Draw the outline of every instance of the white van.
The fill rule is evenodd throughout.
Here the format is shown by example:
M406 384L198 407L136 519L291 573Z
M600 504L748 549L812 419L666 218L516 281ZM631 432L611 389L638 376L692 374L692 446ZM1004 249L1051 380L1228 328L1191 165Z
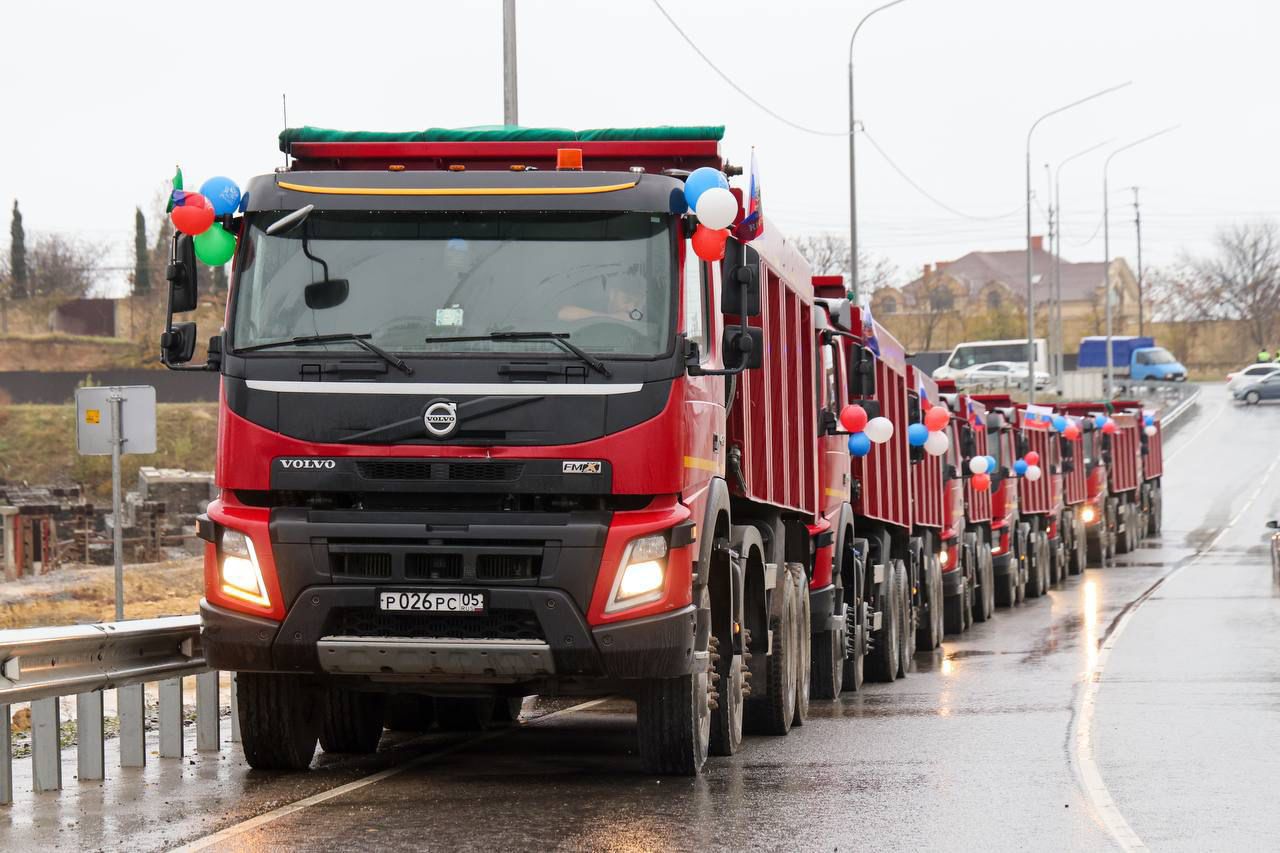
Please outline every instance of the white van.
M932 372L933 379L955 379L973 366L997 361L1026 363L1028 350L1026 338L1006 340L963 342L955 347L946 361ZM1034 340L1035 364L1035 371L1049 373L1047 344L1046 339L1038 338Z

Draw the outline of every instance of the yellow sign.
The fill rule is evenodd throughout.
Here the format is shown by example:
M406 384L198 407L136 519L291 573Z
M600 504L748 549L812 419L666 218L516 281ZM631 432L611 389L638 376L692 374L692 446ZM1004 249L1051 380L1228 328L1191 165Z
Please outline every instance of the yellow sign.
M87 409L85 412L85 422L89 424L100 424L100 410L94 409Z

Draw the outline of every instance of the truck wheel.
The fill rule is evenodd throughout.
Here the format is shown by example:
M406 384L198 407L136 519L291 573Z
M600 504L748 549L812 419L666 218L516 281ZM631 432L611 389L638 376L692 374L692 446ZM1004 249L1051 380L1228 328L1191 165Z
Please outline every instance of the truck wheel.
M318 690L308 685L298 676L254 673L236 673L237 700L243 751L249 766L258 770L293 771L308 769L313 758L322 723L321 704Z
M994 590L993 568L990 552L990 546L985 543L979 543L976 550L977 556L977 570L975 574L977 581L977 588L974 598L974 608L973 613L975 622L987 622L994 614L995 601Z
M388 699L385 709L384 726L391 731L420 733L430 730L435 718L435 706L432 698L415 694L392 694Z
M896 679L898 667L898 654L897 645L899 634L897 623L899 612L899 606L896 600L898 587L896 565L896 561L888 561L885 566L885 576L878 604L881 614L881 629L874 634L870 652L867 658L868 677L873 681L882 682L891 682Z
M1041 533L1032 534L1028 555L1028 574L1025 594L1027 598L1038 598L1043 594L1046 584L1047 562L1044 558L1046 553L1041 544Z
M931 555L925 558L925 577L922 587L924 591L923 598L923 611L916 634L916 651L930 652L941 644L944 627L942 623L943 597L940 565L936 557Z
M712 693L711 616L709 591L705 585L693 592L699 606L695 625L694 648L694 672L673 678L648 680L642 683L637 700L638 736L640 757L646 773L666 775L696 776L701 770L709 753L713 697Z
M829 630L813 634L811 638L812 662L812 680L811 685L812 697L816 699L834 699L842 692L846 662L846 650L848 643L847 630ZM847 611L851 605L845 605Z
M754 681L752 695L745 706L745 728L753 734L784 735L790 731L795 714L797 667L797 652L794 641L796 633L796 608L794 600L794 586L787 571L780 579L773 593L782 597L780 604L781 615L772 617L770 623L772 643L766 665L765 689L762 696L756 697Z
M797 653L796 698L793 726L801 726L808 717L810 699L812 658L811 647L811 610L808 592L807 576L801 564L792 563L796 595L795 599L797 612L795 637Z
M955 635L963 633L964 629L964 619L963 614L964 594L961 593L945 597L944 606L944 627L945 633Z
M513 723L518 722L523 709L524 696L507 696L496 698L493 721L500 723Z
M1073 528L1072 547L1069 553L1068 572L1073 575L1079 575L1083 573L1087 564L1087 536L1084 525L1073 514L1072 524Z
M846 642L848 650L844 661L843 682L842 689L853 693L862 690L865 676L865 664L869 636L866 604L859 595L852 604L846 606Z
M1017 569L1015 588L1016 594L1015 599L1016 603L1021 604L1025 602L1027 598L1029 565L1030 560L1029 545L1029 536L1021 533L1018 540L1018 550L1014 564Z
M1134 513L1133 515L1131 505L1125 504L1120 507L1118 515L1119 524L1124 530L1118 530L1116 538L1116 553L1121 554L1130 553L1133 549L1133 538L1135 531Z
M495 697L440 697L435 700L436 718L442 730L459 732L470 731L483 731L489 728L493 722L496 702Z
M901 609L899 625L900 634L898 644L898 677L905 677L910 670L916 630L910 578L905 563L899 559L897 563L899 570L899 604Z
M385 695L332 687L325 691L322 701L322 725L319 737L320 746L326 753L368 754L376 751L382 735L386 701Z
M1155 486L1152 491L1151 496L1151 502L1147 529L1148 535L1154 537L1160 534L1162 526L1162 496L1160 486Z

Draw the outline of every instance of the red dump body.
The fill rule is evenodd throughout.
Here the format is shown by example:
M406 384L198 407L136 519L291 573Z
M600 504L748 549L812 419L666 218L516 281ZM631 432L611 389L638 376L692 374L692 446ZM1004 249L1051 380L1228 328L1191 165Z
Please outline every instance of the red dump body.
M1063 498L1065 503L1070 506L1074 506L1085 501L1088 496L1088 488L1085 470L1084 445L1082 437L1077 437L1074 441L1070 441L1063 436L1059 436L1060 447L1064 449L1063 458ZM1065 449L1069 444L1072 449L1072 455L1068 459L1065 453Z
M852 477L862 484L854 510L857 515L906 529L912 525L911 500L912 480L907 442L908 412L907 366L904 349L888 331L873 321L868 323L866 313L856 307L852 313L852 325L859 342L880 353L875 365L875 400L880 408L880 414L893 422L894 430L892 438L863 458L852 460Z
M764 329L764 363L762 369L740 373L727 426L729 448L740 450L745 493L735 477L728 477L733 493L760 502L814 516L818 510L816 423L818 404L816 397L813 287L808 266L797 252L769 230L751 245L760 255L761 314L750 319L750 325ZM739 323L738 317L726 317L726 325Z
M1042 475L1039 480L1033 482L1025 477L1018 478L1019 507L1022 514L1043 515L1055 515L1060 511L1063 501L1063 488L1061 472L1061 456L1057 433L1050 430L1028 428L1023 404L1014 403L1008 395L975 395L975 398L990 406L1012 410L1016 419L1015 427L1026 444L1028 452L1037 452ZM1011 458L1003 463L1010 468L1015 460Z
M1130 411L1138 418L1143 434L1140 441L1146 448L1142 456L1142 465L1143 479L1149 481L1163 477L1163 440L1162 423L1159 414L1151 410L1143 411L1140 400L1125 400L1115 402L1115 408ZM1149 414L1153 419L1154 435L1145 436L1145 417Z
M956 397L956 409L959 422L968 424L975 439L975 456L991 455L989 449L989 436L986 428L987 410L984 404L968 395L962 394ZM992 521L992 494L990 489L979 491L972 486L972 478L965 476L964 497L967 518L970 523L985 523ZM963 427L957 426L957 437ZM961 457L961 465L968 461Z
M1118 429L1112 437L1112 464L1110 468L1110 486L1112 494L1137 490L1140 483L1142 468L1140 438L1141 432L1140 417L1129 413L1117 413L1112 416Z
M950 527L958 520L963 519L962 504L959 513L955 512L955 504L959 504L960 480L944 480L943 466L953 456L950 452L943 456L932 456L926 452L923 459L912 464L912 522L917 527L935 528ZM936 383L927 375L910 364L907 369L907 379L909 386L921 399L921 415L926 400L932 404L943 405ZM952 448L956 447L954 434L948 429L949 436L952 440ZM906 425L900 427L905 434ZM953 491L957 497L952 498Z

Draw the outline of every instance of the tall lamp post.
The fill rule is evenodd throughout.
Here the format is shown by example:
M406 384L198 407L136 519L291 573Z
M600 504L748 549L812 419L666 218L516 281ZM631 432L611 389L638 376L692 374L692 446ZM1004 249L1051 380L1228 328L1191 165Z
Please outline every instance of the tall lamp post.
M856 188L856 134L854 104L854 75L853 54L854 42L858 33L867 20L879 12L899 4L906 0L893 0L875 8L862 17L854 29L849 43L848 78L849 123L848 127L850 182L850 214L851 218L850 233L850 292L854 305L859 303L859 281Z
M1106 340L1106 381L1105 394L1109 401L1114 395L1114 373L1112 292L1110 272L1109 227L1109 185L1108 178L1109 166L1113 158L1123 152L1176 130L1179 125L1173 125L1122 146L1111 152L1104 161L1103 176L1104 288Z
M1063 168L1069 163L1111 143L1114 139L1107 139L1062 159L1054 170L1053 183L1053 207L1056 225L1056 246L1054 252L1054 261L1055 265L1053 289L1054 297L1053 316L1054 329L1057 340L1054 355L1055 363L1054 374L1056 383L1061 387L1065 347L1061 308L1062 303L1061 286L1061 248L1063 228L1063 218L1060 187L1060 175Z
M1099 91L1045 113L1032 123L1027 133L1025 151L1026 254L1027 330L1028 397L1032 402L1035 398L1035 360L1032 231L1031 146L1032 137L1039 124L1051 117L1059 114L1130 85L1130 81Z

